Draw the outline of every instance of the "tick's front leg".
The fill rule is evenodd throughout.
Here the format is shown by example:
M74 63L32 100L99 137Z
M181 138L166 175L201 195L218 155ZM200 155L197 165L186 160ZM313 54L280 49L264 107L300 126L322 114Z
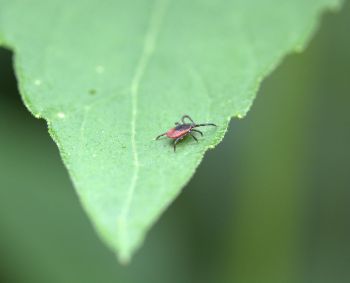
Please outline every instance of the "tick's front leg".
M203 135L204 134L200 131L196 129L192 129L191 131L196 132L200 134L201 134L202 137Z

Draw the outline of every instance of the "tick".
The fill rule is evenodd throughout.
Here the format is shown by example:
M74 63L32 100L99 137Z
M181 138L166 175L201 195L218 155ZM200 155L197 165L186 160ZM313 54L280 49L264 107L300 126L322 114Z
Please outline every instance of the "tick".
M174 153L176 150L176 144L184 138L189 135L198 143L198 139L194 136L193 132L196 132L202 135L203 137L203 133L195 128L205 126L216 126L216 125L212 123L208 123L196 124L189 115L185 115L181 118L181 122L177 122L175 123L175 127L170 129L166 132L156 137L156 140L165 135L169 138L173 139L174 141L173 145L174 149ZM185 122L187 118L188 122Z

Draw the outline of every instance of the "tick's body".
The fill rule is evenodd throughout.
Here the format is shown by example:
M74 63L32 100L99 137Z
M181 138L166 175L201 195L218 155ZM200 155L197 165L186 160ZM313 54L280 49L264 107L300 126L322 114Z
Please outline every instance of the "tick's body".
M198 127L211 125L212 126L216 126L216 125L212 123L196 124L188 115L184 115L181 120L182 123L175 123L176 127L170 129L166 132L156 137L158 138L155 139L159 139L162 136L166 135L169 138L174 139L174 151L176 151L176 144L185 137L185 136L190 135L198 142L197 138L193 135L193 132L197 132L203 136L202 132L194 128ZM185 123L185 119L187 119L192 123Z
M185 135L189 133L193 128L191 124L179 124L179 125L173 128L172 128L166 132L166 136L169 138L175 139Z

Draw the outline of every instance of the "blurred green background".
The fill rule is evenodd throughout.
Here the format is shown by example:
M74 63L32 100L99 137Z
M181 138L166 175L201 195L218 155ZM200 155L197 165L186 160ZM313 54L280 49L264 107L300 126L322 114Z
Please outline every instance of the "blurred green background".
M163 283L212 282L267 283L282 282L333 283L350 282L350 149L350 6L347 2L343 10L336 14L328 13L323 17L321 27L305 52L288 56L282 64L263 84L254 105L246 118L242 120L234 119L224 141L214 150L209 152L191 181L180 196L151 230L143 246L128 266L120 266L115 257L98 239L81 207L55 145L49 137L45 123L32 117L21 102L12 68L12 54L4 49L0 50L0 282L13 283L128 282Z

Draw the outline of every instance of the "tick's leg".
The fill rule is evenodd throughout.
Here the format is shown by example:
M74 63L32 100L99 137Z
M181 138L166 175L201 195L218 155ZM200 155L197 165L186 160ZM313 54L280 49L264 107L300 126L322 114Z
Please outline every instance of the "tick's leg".
M215 126L215 127L218 125L211 123L203 123L201 124L197 124L193 127L211 126Z
M186 123L185 120L186 118L191 121L192 124L196 124L195 123L189 115L184 115L181 120L183 120L181 121L185 124Z
M162 133L164 134L160 134L160 135L156 137L156 141L157 140L162 136L166 135L166 133Z
M176 139L175 140L173 144L174 150L175 153L176 149L176 144L185 137L183 136L180 137Z
M190 131L189 135L190 134L197 143L198 141L198 140Z
M203 133L201 131L194 129L191 130L191 131L200 133L201 135L202 137L203 135Z

